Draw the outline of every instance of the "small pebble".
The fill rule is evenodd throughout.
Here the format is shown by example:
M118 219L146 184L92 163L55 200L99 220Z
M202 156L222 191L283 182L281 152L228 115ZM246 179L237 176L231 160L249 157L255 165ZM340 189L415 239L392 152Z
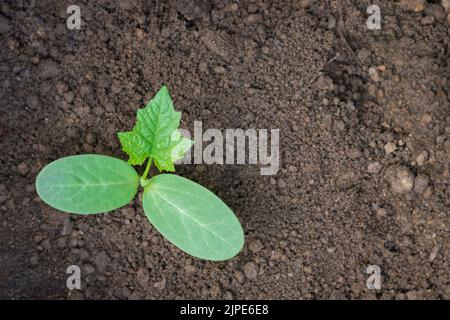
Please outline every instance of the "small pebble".
M248 112L244 118L246 122L250 124L251 123L255 120L255 117L253 113L249 112Z
M389 154L393 153L396 149L396 143L394 142L391 142L387 143L384 147L385 153L389 155Z
M381 72L385 72L386 70L386 66L384 65L379 65L377 68L377 70Z
M60 233L64 236L67 236L72 234L73 229L73 225L69 217L68 217L64 219L62 232Z
M104 271L111 261L111 260L107 254L105 253L107 252L101 251L103 252L99 252L95 258L95 263L97 267L100 271Z
M421 194L425 191L429 184L429 177L423 174L419 174L414 180L414 189L413 189L416 194Z
M373 67L370 67L369 70L369 75L372 80L376 82L377 82L381 79L379 77L377 68Z
M77 239L70 239L69 243L69 247L73 248L77 247L78 242Z
M251 14L247 16L246 21L246 22L250 24L257 23L261 22L263 19L262 20L262 15L260 14Z
M32 109L36 109L38 107L39 103L39 98L35 95L29 95L28 97L27 95L26 102L27 106Z
M194 266L189 264L184 267L185 272L189 274L193 274L197 272L197 268Z
M65 248L67 244L67 239L65 237L61 237L57 239L57 244L59 248Z
M83 274L84 274L88 275L93 273L95 272L95 268L91 265L90 264L86 264L82 266L82 270Z
M384 98L384 93L383 89L378 89L377 92L377 97L380 99Z
M283 180L279 179L278 183L278 187L281 189L285 189L286 187L286 182Z
M440 246L439 245L435 245L430 253L429 260L429 262L433 262L437 256L439 252L440 248Z
M34 56L32 57L31 57L30 61L35 65L39 64L40 60L38 56Z
M255 279L258 275L258 269L257 265L253 262L249 262L244 266L243 270L246 277L251 280Z
M444 8L446 12L450 12L450 0L441 0L442 5Z
M425 199L429 199L433 194L433 188L432 186L428 186L422 195Z
M263 245L260 240L256 239L256 240L251 241L249 245L249 248L252 252L256 253L260 252L263 248Z
M420 119L421 123L421 125L425 127L429 125L432 121L432 116L428 113L426 113L422 115Z
M415 161L418 167L419 165L420 167L424 165L426 158L425 154L423 152L421 153L415 158Z
M381 169L381 164L378 162L373 162L368 165L367 170L369 173L374 174L378 173Z
M5 203L8 199L8 197L4 195L0 195L0 204L1 204Z
M97 139L95 134L90 132L90 133L87 134L86 139L86 143L90 144L91 145L95 143Z
M430 25L434 24L435 20L435 17L431 15L430 15L423 17L421 20L421 24L424 25Z
M255 4L249 4L248 8L247 9L248 12L252 14L257 13L258 11L258 6Z
M33 254L30 259L30 263L33 265L37 265L38 263L38 256L37 254Z
M23 176L27 175L28 171L29 173L29 168L27 164L24 162L23 162L18 165L18 172Z
M328 23L327 28L330 29L334 29L336 25L336 18L332 15L330 15L328 21Z
M136 38L138 41L142 41L144 38L144 32L143 30L138 28L137 30L136 28L135 35L136 33Z
M34 182L33 184L29 184L25 187L25 191L29 193L33 192L35 191L35 187Z
M399 3L401 6L408 10L410 10L416 12L422 12L425 8L426 0L400 0Z
M417 291L413 290L412 291L408 291L406 294L407 299L410 300L415 300L419 299L419 295Z
M213 69L216 74L224 74L226 73L226 69L224 67L220 66L215 66L217 67L213 67L215 68Z
M362 155L361 151L359 149L353 148L349 150L348 153L349 158L353 159L357 159L361 157Z
M386 215L386 210L383 208L378 208L376 212L376 216L380 218L384 218Z
M391 187L394 193L401 194L407 193L411 191L413 187L414 183L414 176L412 172L406 167L402 166L398 166L400 167L396 167L390 176L390 179Z

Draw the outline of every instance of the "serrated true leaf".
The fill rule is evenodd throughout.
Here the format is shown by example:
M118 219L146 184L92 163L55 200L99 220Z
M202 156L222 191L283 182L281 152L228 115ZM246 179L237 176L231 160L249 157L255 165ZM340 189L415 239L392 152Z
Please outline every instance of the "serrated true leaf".
M229 259L236 255L242 249L244 242L244 236L242 228L238 220L230 208L212 192L200 185L188 179L171 174L161 174L152 178L144 190L143 199L143 205L146 216L155 228L172 243L182 250L192 255L203 259L216 261Z
M105 212L118 208L130 202L136 194L139 184L139 177L134 168L122 160L107 156L99 155L77 155L59 159L45 166L38 175L36 181L36 188L39 195L44 202L55 208L65 212L83 214L91 214Z
M142 165L146 158L153 160L160 171L175 171L174 162L180 158L173 159L173 151L180 143L183 147L182 150L186 149L189 140L176 133L180 122L181 113L174 110L172 101L166 86L163 86L144 109L139 109L137 113L137 121L135 126L132 131L119 133L118 134L123 149L129 156L129 163L133 165Z

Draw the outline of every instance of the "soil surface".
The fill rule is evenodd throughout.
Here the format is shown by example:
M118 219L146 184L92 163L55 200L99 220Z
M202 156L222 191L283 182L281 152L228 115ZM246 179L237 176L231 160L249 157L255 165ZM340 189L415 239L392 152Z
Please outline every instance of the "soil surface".
M381 30L369 30L366 25L368 1L216 1L78 0L82 19L81 30L69 30L66 25L68 1L37 1L33 8L19 7L17 1L0 2L0 213L0 299L142 299L450 299L449 255L450 161L450 21L448 1L377 1L382 14ZM184 253L165 240L145 218L138 196L130 205L112 212L88 217L57 212L37 198L34 183L37 174L47 163L64 156L86 153L104 154L126 159L115 132L132 129L136 111L150 99L163 83L168 85L176 110L182 112L182 127L193 131L193 121L203 121L203 128L280 129L280 171L274 176L261 176L258 165L179 165L176 172L205 186L220 196L235 212L245 229L246 244L242 252L231 260L217 263L199 260ZM82 290L68 290L66 269L73 264L81 266ZM381 290L367 289L367 266L376 264L381 270Z

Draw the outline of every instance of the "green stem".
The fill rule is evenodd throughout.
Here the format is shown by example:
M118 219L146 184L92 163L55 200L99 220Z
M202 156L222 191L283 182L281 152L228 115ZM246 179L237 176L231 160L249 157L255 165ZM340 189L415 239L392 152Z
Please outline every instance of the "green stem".
M150 157L147 163L146 168L142 177L143 180L146 180L150 169L152 163L152 159Z

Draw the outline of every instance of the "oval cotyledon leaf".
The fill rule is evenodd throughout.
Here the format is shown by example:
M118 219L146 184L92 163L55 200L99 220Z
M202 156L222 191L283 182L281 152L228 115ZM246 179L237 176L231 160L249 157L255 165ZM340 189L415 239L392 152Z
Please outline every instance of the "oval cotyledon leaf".
M212 192L200 185L188 179L172 174L161 174L152 178L144 188L143 205L146 216L155 228L172 243L185 252L202 259L218 261L232 258L242 249L244 242L244 236L242 228L237 218L228 206Z
M65 157L52 162L43 168L38 175L36 179L36 188L37 192L43 201L49 205L59 210L71 213L84 214L92 214L110 211L125 205L133 199L137 192L139 184L139 177L134 168L122 160L107 156L88 154Z

